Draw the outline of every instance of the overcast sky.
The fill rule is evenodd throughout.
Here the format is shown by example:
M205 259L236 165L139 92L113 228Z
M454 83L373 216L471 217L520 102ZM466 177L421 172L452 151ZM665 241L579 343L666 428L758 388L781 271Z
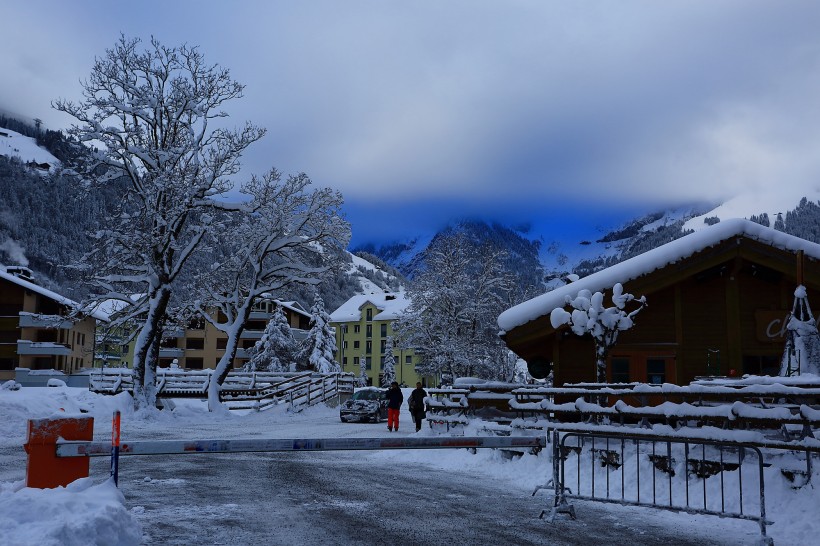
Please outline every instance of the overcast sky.
M65 128L69 122L49 106L55 98L80 99L79 80L89 75L93 60L114 45L119 33L148 40L153 35L165 45L198 44L209 63L223 65L245 86L245 97L228 106L237 126L249 119L270 131L245 157L246 173L261 173L273 166L284 172L305 171L318 185L335 187L344 193L355 242L382 241L422 232L455 217L478 215L512 224L564 222L593 227L624 219L633 212L674 203L725 200L742 191L768 191L785 185L818 189L820 177L820 1L549 1L545 0L317 1L92 1L0 0L0 20L4 21L0 54L0 109L43 120L51 128Z

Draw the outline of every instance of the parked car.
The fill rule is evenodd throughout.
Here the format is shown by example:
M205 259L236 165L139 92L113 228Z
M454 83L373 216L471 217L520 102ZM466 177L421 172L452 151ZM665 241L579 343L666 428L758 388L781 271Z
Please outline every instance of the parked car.
M387 417L387 400L384 390L374 387L366 387L358 390L346 401L340 406L340 418L342 422L357 421L361 422L366 421L379 422Z

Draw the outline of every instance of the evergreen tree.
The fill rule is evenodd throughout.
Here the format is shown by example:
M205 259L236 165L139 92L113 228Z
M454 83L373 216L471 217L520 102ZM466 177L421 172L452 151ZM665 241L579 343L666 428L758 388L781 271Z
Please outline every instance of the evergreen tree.
M383 372L381 383L381 387L389 387L392 382L396 380L395 365L395 358L393 352L393 341L392 337L387 337L385 346L385 350Z
M360 368L360 373L358 381L359 387L365 387L368 383L368 379L366 367L366 357L364 353L363 353L359 360Z
M273 316L267 325L261 339L255 344L252 357L246 364L246 371L262 371L281 372L289 370L291 364L295 359L297 344L293 337L291 329L284 312L281 306L277 305Z
M336 351L335 335L330 325L330 318L324 308L323 300L317 291L311 311L310 328L302 354L302 361L307 361L309 368L321 373L340 372L340 366L335 362L334 355Z

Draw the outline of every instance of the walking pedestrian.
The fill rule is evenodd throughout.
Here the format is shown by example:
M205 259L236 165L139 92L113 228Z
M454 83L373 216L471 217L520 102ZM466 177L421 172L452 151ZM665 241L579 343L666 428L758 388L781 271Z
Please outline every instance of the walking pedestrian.
M425 419L426 415L424 400L428 395L426 391L422 387L422 383L417 381L416 386L409 397L408 402L411 415L412 415L415 423L417 432L421 430L422 422Z
M386 392L386 396L388 400L388 431L399 431L399 416L400 410L403 400L403 394L396 381L392 381L390 388Z

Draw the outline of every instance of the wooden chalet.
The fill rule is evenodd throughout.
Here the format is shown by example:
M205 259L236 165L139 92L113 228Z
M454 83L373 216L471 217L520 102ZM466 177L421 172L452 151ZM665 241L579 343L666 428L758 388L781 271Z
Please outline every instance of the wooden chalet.
M500 315L498 322L507 346L525 360L533 377L544 378L552 369L555 385L596 381L594 343L590 335L579 337L564 325L555 330L550 323L551 310L564 306L567 297L575 297L581 289L605 293L605 306L611 306L612 287L620 282L627 293L647 298L647 306L636 316L633 329L622 331L609 357L607 381L688 384L699 375L738 376L745 374L778 374L785 343L785 324L793 305L795 289L801 284L806 287L809 301L820 311L820 245L742 219L732 219L710 226L513 307Z

